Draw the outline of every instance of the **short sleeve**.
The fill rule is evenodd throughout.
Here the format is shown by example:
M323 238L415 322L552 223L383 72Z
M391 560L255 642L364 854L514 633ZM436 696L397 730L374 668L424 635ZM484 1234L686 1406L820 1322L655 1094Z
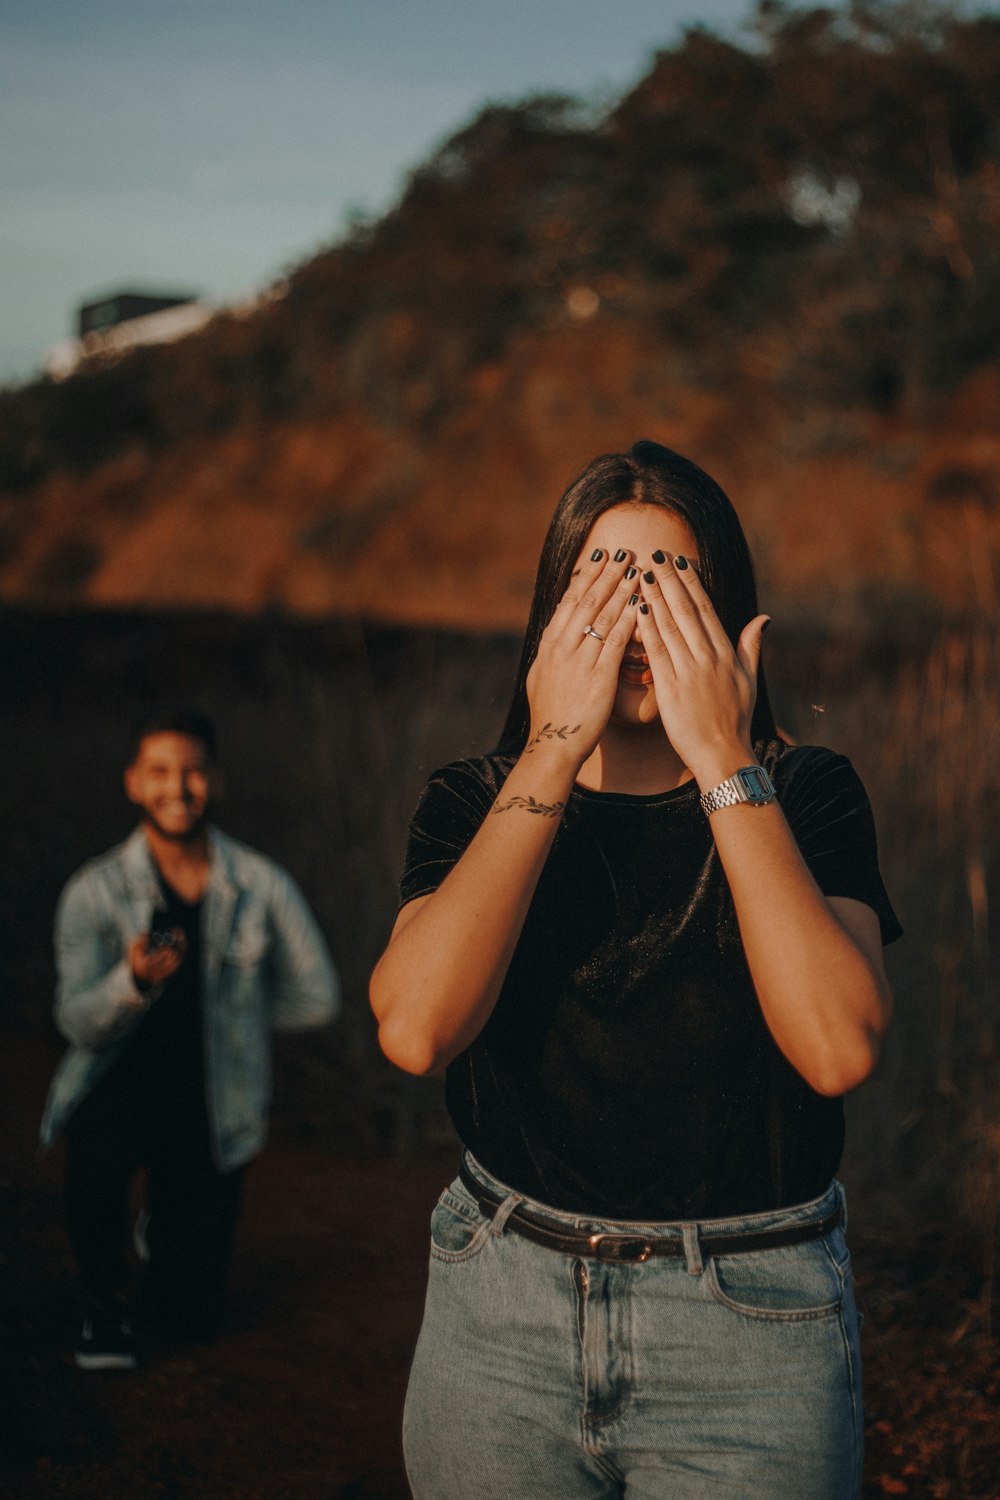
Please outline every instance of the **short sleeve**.
M876 830L868 795L849 759L822 747L800 746L788 750L777 763L775 778L779 801L799 847L823 895L855 898L872 908L880 920L883 945L895 941L903 931L893 909L879 870Z
M410 824L403 870L400 880L400 906L436 890L464 852L489 812L509 769L498 757L456 762L434 773L428 781Z

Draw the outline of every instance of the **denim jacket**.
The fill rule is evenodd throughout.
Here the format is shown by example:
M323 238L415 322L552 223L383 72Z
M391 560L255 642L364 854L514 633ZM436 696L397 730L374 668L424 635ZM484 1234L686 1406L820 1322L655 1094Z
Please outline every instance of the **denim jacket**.
M284 870L262 855L213 828L210 832L210 875L202 912L202 983L207 1104L215 1161L221 1171L247 1162L265 1142L271 1093L270 1029L302 1029L330 1022L340 1009L339 983L325 943L300 891ZM163 905L161 888L145 835L140 827L123 843L85 865L65 886L56 912L57 1026L71 1044L53 1078L42 1124L42 1143L50 1145L76 1106L114 1062L149 1004L156 1004L157 990L145 996L136 988L127 956L134 937L149 932L154 910Z

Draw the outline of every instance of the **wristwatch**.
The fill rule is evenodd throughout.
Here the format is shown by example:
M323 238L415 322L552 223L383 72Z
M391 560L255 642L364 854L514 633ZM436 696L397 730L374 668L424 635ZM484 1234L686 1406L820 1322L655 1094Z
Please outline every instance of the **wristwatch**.
M700 805L707 816L722 808L743 803L763 805L775 800L776 790L766 769L756 763L739 769L731 776L709 791L700 795Z

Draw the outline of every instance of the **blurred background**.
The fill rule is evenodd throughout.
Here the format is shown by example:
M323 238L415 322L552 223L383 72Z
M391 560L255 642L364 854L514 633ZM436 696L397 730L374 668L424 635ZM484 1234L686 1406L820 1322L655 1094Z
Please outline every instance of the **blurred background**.
M391 1187L413 1245L380 1326L353 1329L354 1417L303 1469L300 1428L281 1478L243 1475L241 1496L405 1495L395 1452L398 1402L420 1299L428 1190L447 1178L454 1151L437 1084L402 1077L380 1059L366 1001L366 978L390 930L407 820L429 770L458 755L490 748L503 721L543 531L560 492L593 455L649 436L690 455L720 480L740 510L758 562L773 696L785 731L851 755L875 803L885 878L908 935L889 955L898 1011L877 1075L849 1100L848 1192L869 1265L869 1494L995 1497L999 1462L995 1286L1000 1190L997 988L989 900L998 864L1000 457L1000 8L880 2L826 8L681 0L325 3L321 0L7 1L0 28L0 717L4 739L1 1028L8 1059L8 1258L32 1365L10 1364L22 1414L8 1494L112 1496L145 1494L230 1495L233 1453L209 1460L197 1410L177 1414L177 1370L141 1375L157 1440L137 1441L127 1393L83 1394L59 1359L70 1281L58 1223L58 1158L32 1163L33 1131L59 1045L50 1021L52 907L67 877L131 826L119 782L131 720L164 698L198 702L217 717L230 791L220 822L291 869L317 911L346 984L346 1017L333 1033L281 1046L273 1166L261 1164L260 1205L321 1281L340 1203ZM253 1238L244 1250L246 1328L180 1381L256 1420L267 1382L302 1374L272 1317L307 1318L270 1280L278 1243ZM400 1250L373 1230L366 1261L378 1287ZM246 1411L225 1382L256 1358ZM328 1338L344 1338L344 1308L327 1303ZM358 1372L357 1344L383 1351Z

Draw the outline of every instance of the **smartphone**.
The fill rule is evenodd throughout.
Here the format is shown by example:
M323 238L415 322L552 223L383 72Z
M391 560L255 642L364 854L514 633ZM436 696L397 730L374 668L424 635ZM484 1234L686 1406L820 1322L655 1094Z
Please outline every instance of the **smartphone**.
M149 949L175 948L179 946L178 936L171 930L166 931L153 929L150 933L148 943Z

